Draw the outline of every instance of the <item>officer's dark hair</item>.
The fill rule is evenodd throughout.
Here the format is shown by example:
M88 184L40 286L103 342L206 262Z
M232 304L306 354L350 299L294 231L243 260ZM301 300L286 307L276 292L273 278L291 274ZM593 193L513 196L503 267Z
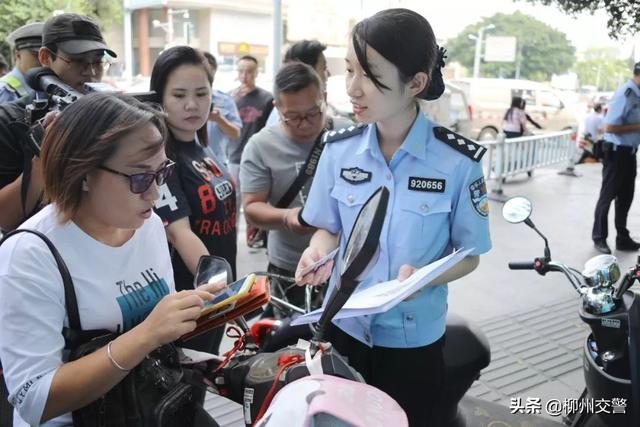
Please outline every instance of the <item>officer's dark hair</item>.
M238 59L237 63L238 63L243 60L248 60L254 62L257 66L258 64L258 59L251 55L244 55Z
M82 97L64 109L46 130L42 145L41 157L45 201L55 203L61 213L60 222L65 223L78 211L82 197L82 183L88 174L96 170L102 165L116 152L123 137L147 125L151 124L157 128L161 136L160 140L150 142L144 150L150 157L164 148L167 132L163 113L158 109L137 100L131 96L100 93L90 93Z
M274 83L274 98L279 105L280 103L280 93L296 93L312 85L314 85L320 89L322 85L319 77L315 70L310 66L301 62L292 62L283 66L276 75Z
M205 56L198 50L189 46L174 46L162 52L156 61L152 70L150 85L150 90L156 92L156 102L162 105L163 103L164 92L170 76L178 67L185 65L190 65L201 66L205 72L210 85L213 83L213 76ZM208 146L207 123L205 123L197 132L199 143L203 146ZM171 156L175 154L172 140L170 140L167 145L168 152Z
M395 8L382 11L357 23L352 32L352 40L357 58L362 68L379 90L391 89L379 81L371 71L366 54L366 45L370 46L398 68L402 82L407 83L419 72L425 72L429 78L425 88L417 97L429 100L437 99L444 91L444 84L440 68L444 66L444 49L438 47L433 31L428 21L416 12L401 8Z
M205 51L201 52L206 59L213 72L217 71L218 66L217 61L214 55L213 55L209 52Z
M320 55L326 50L327 46L316 40L301 40L290 46L286 52L284 58L284 63L295 61L299 61L311 66L311 67L315 67L318 62Z

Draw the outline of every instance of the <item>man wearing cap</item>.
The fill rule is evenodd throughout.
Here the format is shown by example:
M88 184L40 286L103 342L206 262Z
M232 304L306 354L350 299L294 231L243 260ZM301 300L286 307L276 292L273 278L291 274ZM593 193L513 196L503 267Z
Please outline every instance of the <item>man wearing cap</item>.
M610 254L611 252L606 240L608 236L608 213L611 203L615 200L616 249L622 251L636 251L640 249L640 243L633 240L627 227L627 218L634 196L636 172L636 153L640 144L640 62L635 64L633 70L634 76L617 89L609 104L608 110L604 120L604 141L603 148L604 154L602 176L602 184L598 201L596 205L592 237L596 249L601 253Z
M34 87L35 93L12 102L0 104L0 229L8 230L13 229L38 210L42 191L42 185L39 173L39 161L29 150L29 146L25 141L28 128L25 118L26 107L36 99L47 99L47 94ZM51 69L59 77L61 81L79 91L84 92L84 83L101 81L104 72L105 54L115 58L116 54L107 47L97 24L88 17L70 13L65 13L49 18L44 24L42 34L42 46L38 52L38 58L43 67Z
M7 37L7 41L13 50L15 61L15 66L8 74L0 78L0 103L13 101L21 97L32 94L35 91L26 83L24 75L29 69L41 66L38 57L38 51L42 44L42 35L43 23L37 22L25 25L15 30Z

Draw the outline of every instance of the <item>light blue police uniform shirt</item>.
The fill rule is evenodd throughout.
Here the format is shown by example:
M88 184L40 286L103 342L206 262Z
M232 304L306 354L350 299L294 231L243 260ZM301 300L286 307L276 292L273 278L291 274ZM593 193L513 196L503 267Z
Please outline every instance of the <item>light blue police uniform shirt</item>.
M608 105L608 110L604 119L604 124L616 125L640 124L640 89L631 78L623 85L617 89ZM609 133L605 132L604 137L605 141L612 143L615 145L630 146L637 149L640 142L640 132L632 132L620 134Z
M0 81L0 103L11 102L19 98L20 98L13 89L8 86L5 82ZM24 75L15 67L8 73L8 74L13 76L19 80L27 94L32 94L34 91L26 82Z
M362 133L338 141L326 143L302 216L306 222L335 234L341 231L340 252L341 256L360 208L376 189L384 185L390 190L389 204L380 239L379 257L357 289L362 290L376 283L395 279L401 265L406 264L421 267L441 258L460 248L475 248L471 255L486 253L491 247L488 218L488 202L481 164L472 160L436 138L433 132L434 124L419 112L406 138L387 165L379 146L375 125L368 125ZM368 345L398 348L408 348L428 345L438 340L445 331L448 289L446 283L436 287L424 288L408 300L402 302L387 312L377 315L337 320L333 322L353 337ZM443 192L432 192L417 188L412 190L412 179L414 184L423 182L443 182ZM327 296L335 286L339 269L338 261L332 275Z
M212 92L212 102L215 108L219 109L222 116L230 122L242 129L242 122L237 109L236 105L231 96L223 92L214 89ZM218 159L227 162L226 149L228 143L230 139L220 128L217 123L208 120L208 126L207 128L209 144L208 145L212 150Z

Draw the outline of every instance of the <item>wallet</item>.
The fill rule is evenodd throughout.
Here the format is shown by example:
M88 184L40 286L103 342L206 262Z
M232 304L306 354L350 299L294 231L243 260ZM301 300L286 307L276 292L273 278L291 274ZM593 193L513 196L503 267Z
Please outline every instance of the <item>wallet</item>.
M234 308L229 311L212 313L203 315L196 320L197 327L192 331L180 337L181 340L187 340L207 332L228 322L233 320L238 317L251 312L261 307L270 301L270 285L267 276L257 276L256 281L249 292L237 299Z

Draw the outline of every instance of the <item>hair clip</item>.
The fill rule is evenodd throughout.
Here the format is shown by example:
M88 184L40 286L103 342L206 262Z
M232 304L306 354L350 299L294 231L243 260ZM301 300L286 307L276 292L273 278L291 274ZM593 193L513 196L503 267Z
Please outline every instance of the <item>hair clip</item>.
M445 60L447 57L446 52L447 54L447 49L443 47L438 47L438 55L437 66L441 68L445 67Z

